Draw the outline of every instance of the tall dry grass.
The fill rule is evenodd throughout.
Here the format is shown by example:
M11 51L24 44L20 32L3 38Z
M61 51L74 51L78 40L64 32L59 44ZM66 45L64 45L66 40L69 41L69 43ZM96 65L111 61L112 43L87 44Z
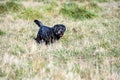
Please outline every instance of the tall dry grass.
M61 1L40 1L36 2L24 1L21 0L20 2L14 2L17 3L22 4L22 10L15 11L10 9L4 13L0 13L0 80L56 80L120 80L120 53L119 55L120 49L120 25L119 12L120 14L119 7L119 1L116 2L112 0L110 1L100 3L96 1L97 2L89 2L85 1L81 2L77 1L72 1L73 4L77 4L79 9L83 7L90 11L98 15L92 18L77 19L73 19L75 14L67 15L67 16L61 13L61 9L65 9L64 4L69 5L70 2L65 0ZM43 43L44 44L37 44L33 39L36 35L39 28L37 26L33 21L36 18L42 21L44 25L53 26L54 24L61 23L67 26L67 30L64 36L57 42L51 45L47 46ZM73 10L67 8L67 9L70 14ZM32 6L26 6L30 4ZM79 14L84 14L79 12ZM74 5L73 8L74 10Z

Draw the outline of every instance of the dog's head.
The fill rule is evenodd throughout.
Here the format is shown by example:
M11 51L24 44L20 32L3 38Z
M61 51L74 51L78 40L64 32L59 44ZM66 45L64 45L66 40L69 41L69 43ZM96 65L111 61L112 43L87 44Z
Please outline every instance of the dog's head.
M53 25L55 26L53 27L55 35L59 38L63 36L65 31L66 31L66 27L62 24L55 24L57 25Z

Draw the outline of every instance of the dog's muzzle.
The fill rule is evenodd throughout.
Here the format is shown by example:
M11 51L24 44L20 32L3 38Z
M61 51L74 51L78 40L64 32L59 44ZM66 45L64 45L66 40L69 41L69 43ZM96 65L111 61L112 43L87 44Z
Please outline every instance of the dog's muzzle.
M61 38L62 37L64 33L62 32L64 31L58 31L57 35L58 34Z

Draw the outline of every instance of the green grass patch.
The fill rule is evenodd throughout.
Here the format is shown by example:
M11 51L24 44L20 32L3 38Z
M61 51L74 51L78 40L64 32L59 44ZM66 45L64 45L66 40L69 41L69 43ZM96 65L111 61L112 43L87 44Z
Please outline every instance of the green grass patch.
M98 5L96 2L91 2L93 1L90 2L84 6L86 8L93 11L94 12L98 12L102 10L103 9L99 6Z
M117 1L115 0L89 0L93 2L93 1L98 2L106 2L113 1ZM85 2L87 0L79 0L79 2Z
M97 14L84 7L79 7L77 4L73 3L66 3L68 4L63 4L63 6L60 11L63 15L64 16L71 18L75 20L78 19L82 20L86 19L90 19L96 17L97 15Z
M109 54L108 52L107 56L119 58L120 56L120 48L112 48L110 49L109 50Z
M26 69L21 66L20 65L17 69L16 66L17 65L11 65L11 68L15 70L10 72L12 73L7 76L10 80L14 79L14 80L18 79L16 80L20 80L24 77L26 77L27 72L26 74L27 69Z
M100 3L104 3L104 2L110 2L110 1L119 1L119 0L90 0L90 1L100 2ZM82 1L82 0L81 0ZM84 1L84 0L83 1Z
M23 5L14 1L9 1L5 3L0 3L0 14L7 12L16 12L22 10L24 8Z
M39 19L43 18L43 15L41 14L39 10L30 8L27 8L23 10L23 12L22 10L18 16L20 17L20 18L28 20Z
M53 10L55 9L53 8L55 8L59 5L55 2L48 2L50 3L46 3L42 6L40 6L40 10L41 9L44 11L48 11L49 12Z
M95 0L95 1L97 1L97 2L109 2L110 0ZM93 0L94 1L94 0Z
M23 46L19 45L13 45L12 49L10 50L11 54L16 55L24 54L26 52Z
M0 30L0 36L4 35L6 33L4 31Z
M0 69L0 77L5 77L6 75L6 73Z
M5 13L7 10L6 4L2 3L0 3L0 14L3 13Z
M10 2L6 2L6 4L8 11L14 11L12 12L16 11L14 12L22 10L23 8L22 4L20 4L14 1L8 1Z

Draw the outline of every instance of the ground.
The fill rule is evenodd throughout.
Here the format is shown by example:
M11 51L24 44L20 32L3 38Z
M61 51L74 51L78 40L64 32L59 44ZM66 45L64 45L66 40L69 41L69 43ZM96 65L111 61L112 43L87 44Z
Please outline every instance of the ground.
M14 1L0 1L0 80L119 80L120 78L120 1L114 0L90 0L92 1L86 0L76 0L72 1L68 0L58 0L60 1L55 0L51 1L47 0L39 1L41 0L34 0L28 1L22 0L18 1L12 0ZM33 38L36 37L37 32L39 28L34 22L34 19L38 19L46 25L51 26L55 24L61 23L66 26L67 30L62 38L57 42L51 45L47 46L43 43L44 44L37 44Z

